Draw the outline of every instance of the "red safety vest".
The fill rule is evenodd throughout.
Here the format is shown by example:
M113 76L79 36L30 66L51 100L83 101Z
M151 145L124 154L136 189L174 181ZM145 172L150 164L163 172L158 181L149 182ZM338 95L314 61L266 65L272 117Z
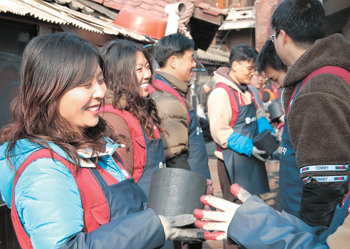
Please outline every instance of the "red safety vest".
M170 84L166 79L159 75L158 74L153 82L154 86L150 85L148 90L149 90L150 95L156 91L164 91L169 93L176 98L182 104L186 111L188 124L188 147L187 160L191 170L202 175L207 178L210 178L210 174L208 166L208 158L203 137L201 128L194 110L188 108L184 100L180 95Z
M123 118L126 122L128 126L130 133L132 142L133 150L133 164L134 168L133 173L134 182L138 182L143 173L147 158L147 147L146 142L142 128L140 123L138 119L131 113L127 111L123 110L119 110L115 108L111 105L105 105L101 110L106 113L112 113ZM160 134L157 128L155 126L154 132L155 138L158 139L160 138Z
M312 77L321 74L332 74L336 75L340 77L344 80L350 85L350 72L343 68L342 68L335 66L324 66L326 67L322 67L309 74L301 84L302 84L299 89L300 92L300 90ZM286 115L288 114L292 103L292 101L295 97L296 93L298 87L295 87L291 97L286 111Z
M232 117L230 122L229 124L232 128L235 123L237 119L237 115L234 115L234 112L238 113L238 106L236 102L236 100L233 94L232 90L236 91L226 84L222 83L217 83L214 88L221 88L225 89L229 97L231 109L232 109ZM258 106L253 93L248 89L251 94L252 98L252 100L256 108L258 107ZM240 103L241 105L245 105L245 102L241 99Z
M233 127L236 122L238 115L239 110L238 107L236 100L232 91L232 90L236 91L226 84L222 83L217 83L214 88L221 88L225 89L229 97L230 104L232 111L232 116L229 124L231 128L232 127ZM258 107L257 103L253 94L249 89L250 92L252 97L252 100L256 108ZM242 99L240 105L245 105L244 101ZM221 150L220 146L217 146L217 151L221 151ZM237 113L237 115L234 115L234 113Z
M84 226L83 231L89 233L95 230L102 225L108 222L110 217L109 208L106 197L98 182L88 168L80 168L77 172L75 165L66 159L56 153L44 148L32 153L22 164L16 173L13 184L11 211L11 216L14 228L21 247L23 249L32 249L33 247L30 238L23 228L16 209L14 192L17 181L28 165L39 158L53 158L59 161L66 166L73 176L78 186L81 198L83 210L84 210ZM97 164L96 168L109 186L120 182ZM130 178L131 177L125 168L121 164L117 164L122 170L126 178Z

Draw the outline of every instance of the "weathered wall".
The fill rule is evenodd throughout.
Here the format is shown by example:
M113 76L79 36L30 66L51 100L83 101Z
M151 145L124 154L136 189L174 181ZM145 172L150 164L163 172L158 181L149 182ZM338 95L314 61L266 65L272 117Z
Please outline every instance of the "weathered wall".
M255 37L255 46L258 51L260 51L266 40L270 37L273 32L271 28L271 17L275 9L282 0L258 0L255 4L256 12L256 16Z

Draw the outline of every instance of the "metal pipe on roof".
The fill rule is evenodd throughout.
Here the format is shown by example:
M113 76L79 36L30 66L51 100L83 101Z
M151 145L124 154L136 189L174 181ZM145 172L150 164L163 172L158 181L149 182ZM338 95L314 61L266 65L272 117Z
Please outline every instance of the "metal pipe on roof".
M165 35L169 35L175 33L177 33L178 28L178 24L180 19L181 14L183 14L186 10L186 5L182 2L177 2L179 3L170 4L165 7L165 11L168 15L168 19Z

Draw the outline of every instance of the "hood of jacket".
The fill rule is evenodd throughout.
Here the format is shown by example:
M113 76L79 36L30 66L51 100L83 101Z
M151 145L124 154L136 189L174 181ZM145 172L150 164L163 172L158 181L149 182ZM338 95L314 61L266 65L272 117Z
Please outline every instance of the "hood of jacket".
M215 84L223 83L229 86L239 93L239 98L241 98L241 96L246 96L242 98L246 98L250 99L251 96L250 95L249 91L248 91L243 92L236 82L229 76L230 68L226 67L219 67L214 73L213 79ZM248 90L248 86L247 89Z
M229 86L235 90L240 94L238 95L244 95L244 94L234 81L229 75L230 69L227 67L219 67L214 73L213 79L215 84L215 85L219 83L223 83Z
M286 75L283 87L289 87L294 86L314 71L321 67L328 66L338 66L350 71L350 43L346 41L342 35L338 34L334 34L323 39L320 39L315 42L312 47L305 52L292 66L288 71Z

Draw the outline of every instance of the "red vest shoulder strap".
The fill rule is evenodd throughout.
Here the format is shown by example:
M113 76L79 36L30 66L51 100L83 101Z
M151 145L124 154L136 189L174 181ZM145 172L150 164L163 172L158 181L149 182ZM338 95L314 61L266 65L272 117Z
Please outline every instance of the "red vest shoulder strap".
M314 76L321 74L333 74L338 76L345 80L350 86L350 72L343 68L335 66L324 66L326 67L322 67L314 71L306 77L302 83L301 87L299 88L299 92L303 86ZM296 93L297 87L298 86L296 86L289 101L289 103L286 111L286 115L289 113L291 102L294 98Z
M40 154L40 149L39 151L32 153L22 164L17 171L14 178L13 183L12 191L11 210L11 217L13 225L17 238L22 249L32 249L33 247L30 238L26 232L25 231L22 225L17 212L15 202L15 187L18 180L20 176L27 166L33 161L37 158L35 154Z
M105 112L112 113L124 119L126 122L129 128L132 137L139 136L140 136L144 137L140 122L139 121L133 114L129 112L124 110L120 110L115 108L111 105L106 105L102 107L102 112ZM144 141L142 143L145 147L145 141Z
M16 173L14 179L12 193L11 216L16 234L20 244L23 249L31 249L33 248L29 237L25 231L21 223L16 209L15 200L15 187L19 178L28 165L39 158L52 158L57 160L67 167L67 168L72 174L78 186L80 192L84 214L84 231L91 232L98 228L99 226L108 222L109 220L109 207L105 196L98 182L88 168L80 168L77 172L75 167L76 166L56 153L45 148L34 152L24 161ZM118 182L113 176L99 166L96 166L97 169L108 185L114 184ZM95 204L99 203L99 205Z
M251 95L252 101L253 102L256 109L259 107L256 97L250 88L248 86L248 91L249 91ZM260 92L259 95L258 97L260 97Z
M123 110L119 110L115 108L111 105L107 105L102 108L102 112L107 112L112 113L119 116L125 120L127 124L129 129L132 142L133 150L133 162L134 166L133 175L134 181L137 182L140 178L143 172L144 168L146 164L147 156L147 150L145 138L144 134L142 130L141 125L137 118L131 113L127 111ZM158 133L158 134L160 138L160 134Z
M121 117L127 122L129 129L136 133L135 134L139 135L143 135L140 122L138 120L133 114L129 112L124 110L120 110L115 108L111 105L106 105L102 107L101 112L113 113ZM158 129L155 125L154 128L154 134L156 139L158 139L161 137Z
M190 125L190 118L188 110L186 105L183 99L177 91L167 84L162 81L158 79L155 79L153 82L156 87L160 90L165 91L171 94L179 100L182 104L186 110L187 112L187 116L188 122ZM151 94L156 91L157 91L151 84L149 87L149 93Z
M214 88L221 88L225 89L229 97L231 108L231 109L236 111L238 114L238 107L235 96L234 95L232 91L232 88L227 85L223 83L217 83ZM233 114L229 125L230 125L232 128L236 121L237 116L235 119Z

